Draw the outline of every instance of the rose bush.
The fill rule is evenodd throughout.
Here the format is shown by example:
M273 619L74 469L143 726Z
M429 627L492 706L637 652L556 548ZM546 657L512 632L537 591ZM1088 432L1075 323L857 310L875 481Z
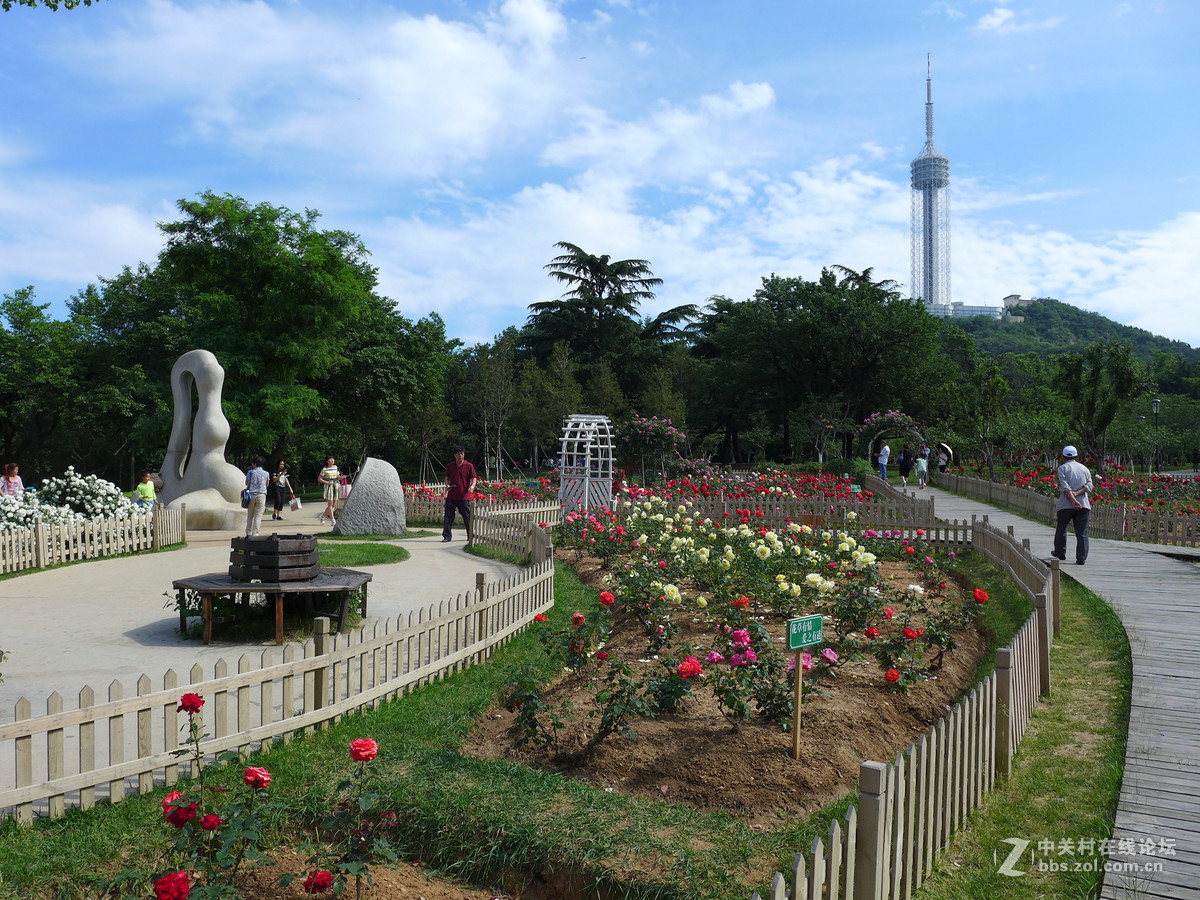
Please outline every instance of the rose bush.
M792 522L769 528L749 504L718 521L693 515L690 503L654 498L624 503L619 514L568 514L558 536L559 546L601 558L609 573L594 610L578 610L566 631L542 630L543 640L558 647L579 690L595 683L597 667L608 678L617 658L606 645L614 615L640 624L646 647L627 651L658 660L659 670L646 674L622 695L625 703L635 695L651 714L682 711L696 690L709 690L733 729L754 714L785 722L791 714L794 660L781 651L776 637L786 620L800 614L822 614L828 645L803 659L802 670L811 673L805 688L822 679L833 679L846 663L873 657L880 663L880 686L903 691L930 675L957 646L955 632L972 621L985 594L979 592L965 602L947 588L944 568L953 554L938 553L925 543L925 532L818 527ZM540 699L540 685L524 684L510 696L510 708L520 710L517 728L527 737L558 745L574 714L567 702L550 709ZM906 566L911 584L899 585L880 577L880 564L885 558ZM617 695L610 690L596 699L602 708Z

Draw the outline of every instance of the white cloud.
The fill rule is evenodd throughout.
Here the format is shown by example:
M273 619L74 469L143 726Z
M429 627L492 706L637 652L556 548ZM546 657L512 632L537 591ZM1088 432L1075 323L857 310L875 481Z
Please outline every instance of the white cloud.
M1016 14L1008 7L998 6L989 13L981 17L976 24L975 30L981 32L993 32L1000 35L1007 35L1017 33L1054 28L1063 21L1063 17L1059 16L1051 17L1038 22L1026 21L1018 21Z
M380 19L314 14L298 7L279 11L261 2L204 3L186 7L162 0L151 0L146 16L132 14L126 25L99 40L89 35L61 48L62 58L99 73L113 85L113 96L132 106L155 104L184 110L193 136L239 148L246 154L283 160L290 166L312 165L295 152L320 153L321 165L347 166L385 177L430 176L478 159L520 140L558 114L567 96L587 95L587 82L562 77L557 52L568 27L556 5L546 0L508 0L475 22L395 14Z
M700 97L694 109L664 103L654 112L636 121L616 121L600 108L582 107L570 111L577 122L573 136L551 142L543 152L543 161L552 165L618 172L635 180L677 183L705 177L714 170L748 165L776 154L775 138L770 131L768 118L776 97L770 85L734 83L723 93Z
M52 180L22 180L19 186L0 187L0 220L5 223L0 232L0 283L13 286L51 281L74 283L81 286L101 276L114 276L124 264L135 265L140 260L153 260L162 246L162 237L155 222L177 211L162 205L156 209L139 208L128 201L128 192L116 186Z

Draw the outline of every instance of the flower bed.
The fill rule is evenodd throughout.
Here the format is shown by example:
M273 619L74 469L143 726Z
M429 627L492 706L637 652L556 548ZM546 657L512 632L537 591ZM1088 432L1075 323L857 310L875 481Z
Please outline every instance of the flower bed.
M1090 497L1093 506L1120 505L1183 515L1200 514L1200 479L1189 477L1178 477L1162 474L1150 475L1134 473L1109 461L1107 476L1102 477L1094 475L1095 492ZM1056 466L1035 466L1027 468L997 469L997 482L1029 489L1050 497L1057 496ZM986 470L980 473L973 468L957 467L954 471L958 474L970 475L987 479Z
M94 475L81 476L70 466L62 476L43 480L42 485L35 490L28 490L16 497L0 496L0 530L30 527L39 519L46 524L63 524L101 517L129 517L138 509L120 490L117 486Z
M781 792L780 807L796 808L827 799L848 786L862 757L891 754L911 734L935 720L973 677L976 656L984 646L974 627L975 612L988 597L954 581L955 559L892 532L826 529L791 523L778 531L741 522L729 527L690 516L688 505L657 500L638 503L620 520L610 515L568 515L556 536L562 554L576 562L593 561L603 586L593 607L576 610L559 628L545 622L541 638L563 660L568 674L549 688L526 676L516 678L499 719L515 736L507 746L492 725L479 748L490 746L560 768L586 767L587 777L640 791L661 777L699 806L760 810L761 795L750 805L736 796L746 785L729 779L733 757L743 753L764 780L758 788ZM788 618L811 613L823 614L826 643L803 656L806 722L816 730L802 735L820 764L806 768L814 780L795 797L796 766L780 756L790 740L783 730L791 721L795 671L785 638ZM680 769L677 747L693 745L721 755L722 764L695 776ZM878 717L881 724L864 739L862 716ZM637 738L614 749L610 738Z

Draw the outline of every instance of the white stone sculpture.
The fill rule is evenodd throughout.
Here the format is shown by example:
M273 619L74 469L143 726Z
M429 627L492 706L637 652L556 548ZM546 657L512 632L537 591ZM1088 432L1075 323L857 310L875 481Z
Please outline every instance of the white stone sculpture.
M240 493L245 484L245 473L225 461L225 450L231 428L222 411L221 400L224 372L215 355L207 350L193 350L182 355L172 368L171 381L174 403L173 426L161 472L163 484L159 496L164 505L174 508L187 504L187 528L203 530L232 530L238 528L245 514L240 505ZM199 400L193 421L192 398L193 386Z

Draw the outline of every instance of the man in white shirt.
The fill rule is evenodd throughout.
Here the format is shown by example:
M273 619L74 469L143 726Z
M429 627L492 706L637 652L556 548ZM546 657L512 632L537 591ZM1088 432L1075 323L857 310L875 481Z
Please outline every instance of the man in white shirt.
M887 482L887 466L890 453L890 448L885 440L880 449L878 460L880 479Z
M1057 521L1052 556L1060 560L1066 560L1066 531L1068 524L1072 524L1076 537L1076 565L1085 565L1089 547L1087 527L1091 508L1089 494L1094 490L1091 471L1077 460L1078 452L1074 446L1069 445L1063 448L1062 455L1066 461L1057 469L1057 480L1060 493L1056 509Z

